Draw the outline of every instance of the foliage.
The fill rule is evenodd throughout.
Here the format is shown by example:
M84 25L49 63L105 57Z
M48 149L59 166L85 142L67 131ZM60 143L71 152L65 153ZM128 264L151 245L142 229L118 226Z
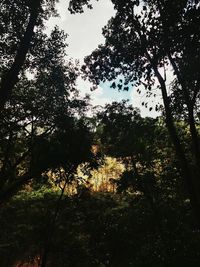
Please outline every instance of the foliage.
M182 173L182 178L188 189L188 193L191 200L194 211L199 222L200 201L199 197L200 187L199 180L200 152L200 148L197 116L199 104L199 40L200 34L198 25L200 18L200 7L198 1L178 1L172 2L167 0L149 1L123 1L113 0L114 7L116 10L116 14L103 29L103 34L106 39L105 44L100 46L89 56L85 59L85 63L82 68L85 75L91 81L98 84L107 80L113 82L110 87L128 90L132 85L140 94L143 85L148 96L154 96L153 87L159 89L162 95L164 107L164 112L166 124L171 139L173 143L178 161L177 167ZM185 144L181 135L176 126L176 118L183 118L188 127L190 136L189 143L189 148L193 152L192 156L188 156L187 152L188 148ZM168 77L170 72L173 72L172 95L168 89ZM116 81L120 76L124 77L124 83L122 79L120 83L116 86ZM160 109L157 105L155 109ZM144 104L148 107L148 103ZM151 106L148 110L152 110Z
M135 266L197 266L200 260L199 247L200 238L199 234L200 212L200 187L199 178L200 168L199 129L197 122L199 110L199 36L200 5L197 1L179 1L159 0L129 1L111 0L117 13L102 30L107 41L86 58L82 70L86 78L98 84L102 81L112 81L111 88L128 90L132 85L140 94L140 89L143 85L149 97L154 95L152 88L156 87L161 91L164 105L163 115L158 118L142 118L138 109L134 109L127 101L107 105L88 118L89 97L81 98L76 87L76 80L80 73L78 65L66 59L66 34L55 27L49 36L44 33L45 23L51 16L56 16L55 0L42 0L30 1L22 0L12 1L4 0L0 5L0 142L0 261L2 267L10 267L34 263L42 267L83 266L92 267ZM90 174L93 167L97 168L97 184L104 173L106 178L96 192L91 191L89 180L78 176ZM71 13L82 13L85 7L92 8L90 0L71 0L69 6ZM108 190L108 177L110 173L114 174L112 179L118 190ZM71 196L67 195L67 186L73 185L73 181L76 185L76 190ZM167 77L172 67L174 77L169 89ZM151 110L147 103L142 103ZM168 130L164 126L164 119Z
M159 202L159 210L163 216L160 224L157 219L148 202L141 196L117 196L108 194L96 193L81 197L75 196L71 198L64 197L61 204L61 211L56 224L56 228L53 234L53 242L51 246L48 266L116 266L177 266L177 264L187 264L194 267L199 261L199 234L191 222L191 214L187 203L179 203L171 199L169 203ZM22 192L17 196L1 210L1 227L2 233L0 241L0 255L2 267L8 267L18 260L27 262L36 256L40 256L41 251L44 244L45 234L59 194L43 188L42 190L33 192Z
M46 171L64 168L66 172L71 172L75 171L78 165L91 159L92 155L91 151L92 139L90 132L90 128L84 115L88 104L88 98L82 99L78 96L78 92L75 88L75 84L79 69L70 62L64 62L66 44L65 40L66 36L56 27L48 38L46 35L43 46L40 50L37 60L37 69L34 70L34 75L33 79L29 79L24 75L13 92L13 96L0 114L1 133L0 163L1 169L0 173L1 179L1 201L13 194L21 186L34 178L40 178Z

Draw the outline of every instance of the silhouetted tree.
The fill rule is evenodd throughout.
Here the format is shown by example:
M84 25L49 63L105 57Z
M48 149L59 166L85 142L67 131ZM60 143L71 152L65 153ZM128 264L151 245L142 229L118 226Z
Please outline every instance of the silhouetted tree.
M118 84L119 90L123 88L128 89L131 83L136 88L144 85L148 93L152 95L151 91L156 81L161 92L163 100L167 127L175 148L184 180L187 185L191 201L195 212L199 222L200 201L199 196L200 189L199 178L200 155L199 150L199 138L197 130L197 123L194 114L198 102L199 88L199 36L200 34L198 25L200 18L200 7L197 1L177 1L172 3L171 1L113 1L114 7L116 10L116 14L103 29L103 33L106 39L105 45L101 45L90 56L85 59L85 64L83 70L90 80L98 84L102 81L114 81L111 87L116 87L115 83L115 79L120 75L124 76L124 84ZM170 94L168 93L166 76L171 67L173 70L174 76L179 86L181 97L175 100L180 101L185 105L187 121L190 131L191 138L190 145L193 151L193 159L191 162L186 154L186 150L178 133L173 115L173 107ZM193 63L191 62L193 57L195 58Z
M66 46L64 33L55 28L50 37L46 37L43 47L38 51L37 66L33 79L28 79L24 75L13 92L13 96L2 111L0 115L0 133L1 137L0 158L1 165L0 174L0 181L1 186L0 195L1 202L13 195L22 185L34 178L40 177L45 171L62 167L65 169L71 169L73 165L73 171L81 163L89 160L91 156L91 151L90 151L92 139L90 132L90 128L84 116L87 107L88 99L82 99L78 97L78 93L75 87L75 83L78 73L78 69L71 62L66 63L63 58Z

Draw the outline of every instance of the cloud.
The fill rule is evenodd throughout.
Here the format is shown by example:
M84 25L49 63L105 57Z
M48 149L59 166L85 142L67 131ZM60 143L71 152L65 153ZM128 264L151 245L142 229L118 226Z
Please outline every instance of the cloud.
M67 52L69 56L79 60L83 61L84 57L90 54L99 44L104 43L104 38L102 35L102 27L106 25L108 21L115 13L111 1L106 0L102 0L97 2L92 0L94 9L91 10L86 8L84 13L80 14L70 14L67 8L69 1L61 0L57 6L58 11L60 15L60 18L51 18L47 23L47 32L50 32L53 27L57 25L67 33L69 34L68 40L69 46Z
M106 104L108 100L105 94L104 89L99 86L98 86L96 90L91 91L92 84L88 81L86 81L80 78L78 78L77 83L77 87L79 90L81 96L83 97L87 94L88 95L90 95L91 100L91 104L95 106L98 105L102 105Z
M104 106L106 104L111 103L114 101L120 101L123 99L130 99L130 97L131 93L126 91L120 91L120 92L116 89L114 89L110 88L110 82L101 83L97 88L96 90L91 91L92 84L88 81L86 81L80 78L78 78L77 83L77 88L79 89L80 93L80 94L83 98L86 94L89 94L91 98L91 101L92 105L100 105Z
M80 91L80 95L83 97L87 94L89 94L91 99L91 103L94 107L99 105L103 106L106 104L111 103L114 101L120 102L124 99L128 99L133 106L134 107L139 108L141 112L141 116L146 117L144 116L156 117L160 115L161 113L155 110L156 105L162 104L162 99L160 90L155 88L151 91L157 96L148 98L146 92L145 88L142 86L140 87L141 93L139 94L136 89L138 88L133 87L129 86L129 91L119 91L115 89L110 88L110 82L101 83L97 88L96 90L92 91L90 90L92 86L92 84L88 81L86 81L80 78L78 78L77 83L77 87ZM148 107L145 107L141 102L148 103ZM151 106L152 110L150 112L149 109Z

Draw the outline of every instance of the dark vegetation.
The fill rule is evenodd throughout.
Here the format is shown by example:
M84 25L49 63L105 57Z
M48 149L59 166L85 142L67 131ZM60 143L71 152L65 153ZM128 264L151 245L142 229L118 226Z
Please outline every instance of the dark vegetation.
M117 13L102 30L106 40L105 45L100 45L90 56L86 57L82 67L66 58L66 35L57 26L48 37L44 32L45 22L52 16L56 16L55 0L3 0L0 4L0 255L0 267L38 266L43 267L108 266L112 267L141 266L198 266L200 261L200 141L199 137L200 47L200 2L193 0L162 0L126 1L112 0ZM88 112L91 108L88 97L81 98L76 87L76 79L81 75L88 79L96 86L102 81L110 81L113 89L128 90L131 86L140 93L142 85L148 96L153 97L155 87L162 93L163 105L157 105L156 109L161 111L162 115L155 119L148 117L142 118L139 110L132 107L127 101L117 102L93 110L92 116L88 116ZM109 182L113 186L113 190L103 187L96 193L92 187L92 172L104 163L106 156L115 158L125 167L120 177L112 177ZM71 0L68 8L72 13L83 12L85 6L92 8L89 0ZM173 73L173 81L167 80L169 73ZM142 103L151 111L152 107L147 103Z

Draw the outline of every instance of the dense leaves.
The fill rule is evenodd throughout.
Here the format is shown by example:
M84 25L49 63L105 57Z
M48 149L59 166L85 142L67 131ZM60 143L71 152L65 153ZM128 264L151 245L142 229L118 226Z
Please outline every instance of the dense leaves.
M65 197L62 201L61 205L62 211L57 221L50 250L49 262L48 266L111 266L109 267L117 266L121 267L126 266L176 266L180 264L185 265L194 266L198 264L199 258L198 244L199 242L199 234L190 221L190 214L187 203L181 206L172 200L170 204L160 203L160 208L164 216L160 225L146 200L142 196L128 197L113 196L109 194L98 194L91 195L86 198L75 197L71 198ZM23 192L5 207L1 212L1 229L6 230L0 239L0 255L2 267L9 267L15 262L30 262L39 258L41 250L44 243L44 237L57 200L57 193L53 193L43 187L43 191L30 192L28 193ZM26 216L23 215L26 210Z
M70 266L103 267L198 266L199 261L200 189L199 177L200 169L199 129L199 70L200 8L199 1L180 0L176 1L162 0L127 1L111 0L117 13L103 29L105 44L98 47L90 56L86 57L81 73L96 85L109 80L113 89L128 90L132 87L140 93L143 86L150 98L154 95L153 89L160 90L163 98L163 114L158 118L141 117L140 112L126 101L112 103L99 108L92 114L88 97L81 98L76 87L76 81L80 74L79 66L66 58L67 34L55 27L49 36L44 33L45 23L51 16L56 16L55 0L44 0L30 1L24 0L10 1L4 0L0 5L0 187L0 263L2 267L37 266L43 267ZM70 13L82 13L85 7L92 8L90 0L70 0L69 6ZM97 193L91 187L95 178ZM97 173L90 171L95 167L99 167Z
M45 38L39 52L37 52L37 65L32 79L28 79L25 74L23 76L15 89L12 97L0 115L1 131L1 149L0 147L1 159L1 201L9 194L13 194L18 187L33 178L41 176L43 172L61 167L69 171L73 167L74 171L80 163L90 161L91 155L91 138L89 126L87 122L84 118L84 114L87 109L87 99L81 99L75 87L76 78L78 74L78 68L70 62L64 62L66 44L63 32L55 28L50 36Z

